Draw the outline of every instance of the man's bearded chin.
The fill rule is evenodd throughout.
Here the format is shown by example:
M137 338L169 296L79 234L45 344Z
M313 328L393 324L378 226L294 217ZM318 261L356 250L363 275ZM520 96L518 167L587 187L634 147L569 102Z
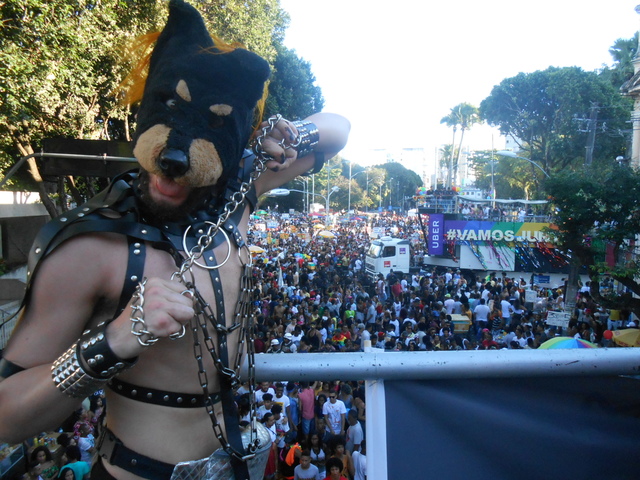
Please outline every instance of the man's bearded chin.
M140 170L138 186L140 190L140 198L142 202L142 208L144 215L149 220L154 219L162 221L176 222L186 218L188 214L202 208L208 200L215 197L217 186L196 187L189 194L186 200L179 206L160 204L154 201L149 192L149 174L144 170Z

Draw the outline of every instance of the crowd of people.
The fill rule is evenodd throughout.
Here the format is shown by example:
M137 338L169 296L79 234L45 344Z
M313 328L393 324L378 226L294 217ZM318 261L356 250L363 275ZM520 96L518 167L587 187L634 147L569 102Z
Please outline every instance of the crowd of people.
M408 217L382 216L369 221L346 222L333 227L334 238L323 238L317 235L318 222L306 217L275 217L255 219L255 223L277 223L277 229L263 230L254 225L248 243L259 247L253 258L255 322L255 353L359 352L369 348L390 351L428 351L484 349L534 349L557 335L572 336L609 347L604 330L634 325L634 318L625 313L613 319L591 299L587 284L579 292L574 316L564 328L547 324L545 315L548 310L564 308L565 287L542 288L498 272L475 275L451 269L436 269L423 265L411 275L394 272L372 279L367 277L364 266L371 230L406 238L414 238L419 232L418 225ZM363 381L318 381L312 384L305 382L263 382L252 387L245 382L235 394L244 421L250 421L252 403L257 407L256 416L270 431L273 443L264 479L328 479L364 480L366 473L366 401ZM69 436L64 436L65 452L63 463L54 464L46 447L38 447L32 452L33 467L28 478L59 478L80 480L87 477L100 418L104 414L103 397L97 394L91 407L79 412ZM468 317L463 330L457 329L451 319L455 315ZM537 291L536 302L525 302L525 289ZM421 258L419 252L414 257L417 265Z
M370 340L372 348L396 351L462 350L500 348L536 348L554 336L575 336L602 346L612 346L603 333L620 326L633 325L633 314L622 311L618 325L613 325L608 311L596 305L589 293L588 284L582 287L576 300L575 314L566 326L556 326L546 322L548 310L563 310L567 285L543 288L521 278L509 277L506 273L492 272L475 273L420 265L422 258L418 243L413 259L418 271L412 274L393 272L370 279L364 271L365 254L370 242L369 235L374 228L380 233L411 239L420 238L419 227L411 217L379 216L370 222L354 222L339 224L334 228L335 238L326 239L314 234L314 222L305 217L269 220L278 224L277 234L253 231L251 242L264 250L255 256L254 276L256 280L254 295L257 323L255 347L257 353L361 352ZM452 321L453 315L463 315L469 321L456 327ZM535 301L525 298L525 291L535 291Z

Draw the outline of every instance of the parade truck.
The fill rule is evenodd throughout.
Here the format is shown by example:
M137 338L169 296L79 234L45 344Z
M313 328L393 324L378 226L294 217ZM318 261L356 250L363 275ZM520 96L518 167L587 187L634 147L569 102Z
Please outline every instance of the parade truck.
M372 279L376 278L378 274L382 274L386 277L391 271L409 274L412 270L411 265L411 255L410 240L406 239L394 238L389 236L385 236L378 239L373 240L370 245L366 255L365 267L367 275Z
M521 278L543 286L561 285L568 274L570 258L553 244L549 232L555 228L552 223L536 221L528 218L524 221L502 220L470 220L454 214L435 213L431 210L420 208L419 213L419 223L422 230L427 254L424 258L424 265L430 267L440 267L478 272L503 272L510 276Z

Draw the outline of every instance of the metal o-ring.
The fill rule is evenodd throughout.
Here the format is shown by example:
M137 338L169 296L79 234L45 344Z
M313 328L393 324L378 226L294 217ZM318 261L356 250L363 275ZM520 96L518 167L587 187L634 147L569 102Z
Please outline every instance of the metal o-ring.
M231 251L231 244L229 236L226 231L222 228L218 228L217 232L222 232L228 245L228 250L227 255L224 261L216 265L212 265L202 264L195 260L194 259L194 263L200 267L209 270L214 270L219 268L223 266L229 260ZM189 225L185 231L183 238L183 248L185 252L189 251L186 240L187 239L187 235L192 225ZM205 224L216 225L212 222L206 221Z

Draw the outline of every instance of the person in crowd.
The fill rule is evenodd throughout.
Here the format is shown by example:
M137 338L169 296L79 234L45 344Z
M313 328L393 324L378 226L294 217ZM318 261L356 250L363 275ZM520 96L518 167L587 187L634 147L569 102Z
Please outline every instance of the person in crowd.
M328 456L326 448L326 443L322 440L322 436L318 433L310 434L306 443L306 447L309 451L312 464L318 467L319 473L323 479L326 474L326 470L325 466Z
M44 480L52 479L57 477L60 470L53 458L51 452L48 447L41 445L34 448L31 454L30 459L33 465L32 471L34 471Z
M348 413L347 418L349 426L347 429L345 447L348 452L352 454L355 451L359 450L361 444L364 439L364 433L362 426L358 420L358 412L355 410L349 410Z
M311 455L309 450L302 450L300 458L300 463L295 467L294 472L294 480L320 480L323 478L320 473L318 467L311 462Z
M344 435L345 431L346 417L346 408L344 402L337 399L337 393L333 390L329 395L329 401L324 403L322 407L322 415L326 418L329 431L332 435Z
M63 469L69 469L73 471L74 475L77 480L84 480L89 479L91 468L90 464L81 460L82 456L80 448L76 445L68 445L65 450L65 454L68 462L63 467ZM61 472L59 478L64 478Z
M152 464L170 475L176 463L208 459L229 440L243 452L227 369L235 369L235 355L241 348L243 329L231 328L237 307L249 309L250 295L241 296L240 280L252 281L253 273L246 246L249 216L261 195L308 172L315 172L345 146L351 125L343 116L320 112L297 122L273 116L271 123L259 121L270 70L268 62L252 52L211 35L196 7L182 0L170 0L166 26L159 35L145 37L150 55L140 59L138 73L148 66L146 76L132 75L135 85L125 97L133 103L138 101L133 151L141 170L120 176L101 195L49 223L31 250L30 276L20 320L4 352L0 372L0 442L18 443L64 421L87 396L104 387L107 398L106 427L101 446L105 453L93 467L104 478L153 478ZM226 323L209 326L216 354L205 348L204 381L193 357L194 342L188 324L197 315ZM197 410L176 400L170 405L156 404L146 392L160 391L160 398L203 395L202 385L223 397L211 414L200 396ZM212 249L200 258L190 248L208 236ZM261 160L254 163L250 147L254 131L260 139ZM246 469L246 463L227 459L237 471ZM185 269L194 275L175 275L189 254ZM215 427L225 429L223 442ZM133 451L136 462L128 461Z
M342 463L338 458L333 457L327 460L326 468L328 475L323 480L348 480L348 478L343 476L341 473L345 467Z
M353 480L366 480L367 471L366 466L366 440L363 440L360 446L360 450L358 452L357 450L353 452L352 457L355 472Z
M354 474L354 467L350 452L346 450L344 437L341 435L334 435L330 440L328 446L329 448L330 458L338 458L344 466L340 474L347 478L352 478Z

